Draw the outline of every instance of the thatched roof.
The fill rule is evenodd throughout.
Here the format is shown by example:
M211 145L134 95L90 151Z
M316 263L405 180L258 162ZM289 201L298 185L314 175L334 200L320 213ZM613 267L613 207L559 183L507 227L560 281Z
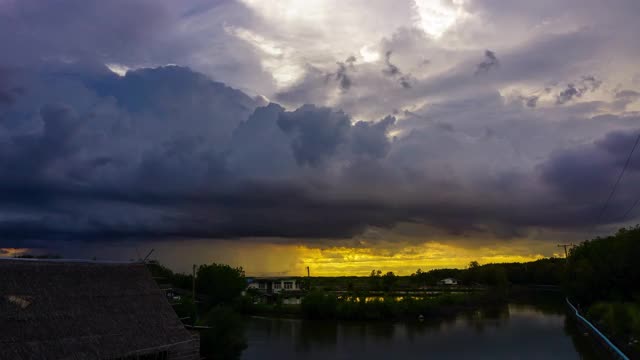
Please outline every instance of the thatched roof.
M155 348L193 341L192 335L186 330L168 302L164 293L156 284L143 264L135 263L109 263L3 259L0 263L0 359L80 359L111 358L148 352Z

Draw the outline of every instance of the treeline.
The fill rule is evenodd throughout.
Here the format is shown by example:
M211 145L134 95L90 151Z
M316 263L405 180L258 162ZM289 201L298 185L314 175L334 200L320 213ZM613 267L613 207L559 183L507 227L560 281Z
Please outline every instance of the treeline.
M567 264L567 280L566 284L569 294L584 305L588 305L598 301L640 301L640 226L629 229L622 228L614 235L585 242L571 249Z
M563 282L565 267L565 258L547 258L525 263L518 263L480 264L474 260L464 269L436 269L425 271L420 269L408 276L398 276L392 271L384 271L377 269L372 270L369 276L365 277L348 276L338 277L311 277L313 287L329 291L380 291L384 292L409 290L426 287L438 287L442 279L451 278L456 280L459 286L466 287L486 286L491 287L503 287L511 285L547 285L560 286Z
M568 258L566 270L565 287L573 302L577 304L590 319L597 323L599 328L615 338L619 345L636 357L640 357L640 267L638 263L640 259L640 226L628 229L620 229L615 235L584 242L572 249Z
M509 284L514 285L561 285L563 279L563 275L565 260L560 258L547 258L525 263L506 263L490 264L480 265L477 261L472 261L466 269L436 269L424 272L420 269L411 275L412 282L416 284L422 284L428 286L436 286L440 280L447 278L453 278L457 280L460 285L474 286L472 285L505 286Z

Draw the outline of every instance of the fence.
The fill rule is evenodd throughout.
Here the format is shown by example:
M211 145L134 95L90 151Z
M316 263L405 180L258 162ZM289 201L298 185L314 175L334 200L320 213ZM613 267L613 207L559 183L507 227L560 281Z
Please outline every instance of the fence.
M629 360L629 357L627 356L616 346L590 322L580 314L576 307L570 302L568 298L566 298L566 302L570 308L574 311L576 318L594 332L614 354L621 359L625 360Z

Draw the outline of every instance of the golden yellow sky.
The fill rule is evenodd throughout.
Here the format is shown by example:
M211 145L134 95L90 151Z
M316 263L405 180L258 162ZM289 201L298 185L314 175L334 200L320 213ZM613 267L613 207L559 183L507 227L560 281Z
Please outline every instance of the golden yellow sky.
M436 242L428 242L392 249L381 247L358 247L336 246L321 247L290 244L278 244L258 242L234 241L223 241L207 242L207 245L190 242L178 248L171 248L156 247L156 258L162 262L179 271L188 271L188 267L179 259L190 259L193 264L220 262L243 267L248 275L306 275L306 266L310 267L313 276L368 275L372 269L380 269L402 275L409 275L419 268L426 270L437 268L464 268L472 261L477 261L481 264L503 262L519 262L532 261L543 257L560 255L553 243L512 242L507 244L475 247L467 247Z
M312 276L337 276L346 275L367 276L373 268L393 272L400 275L409 275L419 268L426 270L437 268L464 268L472 261L477 261L481 264L503 262L522 262L535 260L543 257L560 255L554 243L550 242L535 242L525 240L482 244L457 242L449 243L434 241L407 244L391 243L358 244L358 246L334 245L304 245L287 242L278 243L272 240L208 240L168 241L139 244L96 245L83 250L81 254L68 254L63 251L59 255L75 258L94 258L109 260L126 260L138 258L138 254L145 255L153 248L152 257L176 271L189 272L192 264L216 263L225 263L235 266L242 266L248 276L289 275L306 275L306 266L310 266ZM25 252L26 249L9 248L3 251L2 256L11 256Z
M0 256L11 257L17 256L25 253L29 250L28 249L18 248L0 248Z

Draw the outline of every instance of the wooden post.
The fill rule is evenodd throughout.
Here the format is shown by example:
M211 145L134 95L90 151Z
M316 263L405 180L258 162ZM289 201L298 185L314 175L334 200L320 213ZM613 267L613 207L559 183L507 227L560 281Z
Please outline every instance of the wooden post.
M195 305L196 297L196 292L195 288L196 280L196 266L197 265L193 264L192 277L192 297Z
M564 248L565 255L565 259L568 258L568 252L567 248L569 247L570 248L576 246L572 243L570 244L558 244L557 247L561 247Z

